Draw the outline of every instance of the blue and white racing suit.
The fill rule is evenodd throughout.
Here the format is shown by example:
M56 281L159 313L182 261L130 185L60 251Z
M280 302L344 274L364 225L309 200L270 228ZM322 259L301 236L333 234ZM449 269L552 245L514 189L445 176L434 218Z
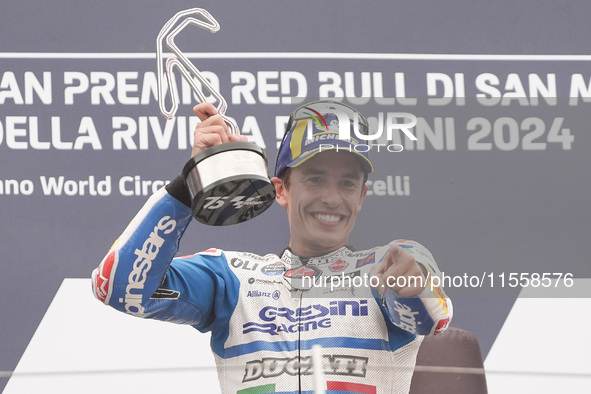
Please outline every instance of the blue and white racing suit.
M109 251L93 274L93 293L100 301L120 311L137 316L190 325L202 332L211 332L211 347L215 357L221 391L225 394L272 393L312 393L314 389L311 359L312 345L322 345L327 393L408 393L416 357L423 335L441 333L448 325L452 315L451 302L439 287L431 286L428 277L440 274L431 254L419 244L408 240L394 241L414 256L426 273L427 285L420 297L402 298L389 290L384 298L367 285L369 269L385 257L389 245L356 252L344 247L319 258L301 259L286 250L281 256L270 254L263 256L242 252L231 252L212 249L190 256L176 257L180 240L192 218L190 208L169 193L171 189L163 188L150 198Z

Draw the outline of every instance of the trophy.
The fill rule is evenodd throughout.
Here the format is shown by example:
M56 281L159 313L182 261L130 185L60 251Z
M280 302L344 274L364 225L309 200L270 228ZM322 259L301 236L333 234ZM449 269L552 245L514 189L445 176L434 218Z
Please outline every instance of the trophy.
M194 218L207 225L219 226L237 224L256 217L272 205L275 195L275 190L269 178L266 156L263 150L254 143L231 142L209 148L191 158L184 167L182 174L192 200L191 207ZM232 134L239 134L239 127L225 115L227 104L222 95L214 89L204 76L178 47L175 43L175 37L189 25L195 25L211 32L217 32L221 26L205 9L193 8L178 13L163 26L157 38L158 86L158 99L160 111L166 119L172 119L178 108L178 93L174 78L174 71L178 70L183 78L189 85L200 102L205 102L206 98L202 89L208 91L217 104L217 112L222 116ZM166 60L165 68L167 84L171 99L171 109L166 109L162 50L164 41L174 55Z

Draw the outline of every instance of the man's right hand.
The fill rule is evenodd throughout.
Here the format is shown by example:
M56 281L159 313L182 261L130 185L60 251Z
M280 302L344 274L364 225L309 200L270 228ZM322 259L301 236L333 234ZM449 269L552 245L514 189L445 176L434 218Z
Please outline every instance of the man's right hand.
M248 137L236 134L232 134L222 116L217 113L217 109L209 102L197 104L193 109L194 113L197 115L201 122L196 127L194 131L194 140L192 148L191 158L204 150L213 146L229 142L248 142Z

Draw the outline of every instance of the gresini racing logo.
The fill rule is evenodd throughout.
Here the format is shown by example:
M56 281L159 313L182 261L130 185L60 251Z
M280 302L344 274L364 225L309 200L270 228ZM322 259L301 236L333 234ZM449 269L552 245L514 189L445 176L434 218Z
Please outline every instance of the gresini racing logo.
M158 223L143 244L142 249L136 249L134 253L137 257L133 264L133 268L128 277L128 284L126 287L125 299L120 299L120 302L125 301L125 310L129 313L135 315L142 315L144 311L142 304L142 291L153 261L157 256L165 240L159 235L160 230L166 235L171 233L176 227L176 221L165 215Z
M352 301L346 300L340 300L338 301L331 301L329 307L319 304L312 305L294 310L286 307L267 306L261 309L259 313L260 322L248 322L243 325L243 334L251 332L260 332L272 335L279 335L279 333L293 333L331 327L331 316L368 316L368 311L367 300Z
M304 375L308 375L312 374L312 362L311 357L296 357L290 358L265 358L247 362L245 366L245 374L242 382L250 382L262 378L270 378L279 376L285 373L292 376L300 374ZM366 372L368 361L368 357L357 357L345 355L323 355L323 365L324 373L328 375L344 375L365 378Z

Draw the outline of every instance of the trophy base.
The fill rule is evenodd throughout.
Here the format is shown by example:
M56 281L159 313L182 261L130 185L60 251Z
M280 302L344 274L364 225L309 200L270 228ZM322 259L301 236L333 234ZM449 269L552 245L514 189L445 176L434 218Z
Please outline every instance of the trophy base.
M233 142L209 148L195 156L184 166L183 173L185 183L191 195L192 203L191 207L194 218L200 222L208 225L219 226L237 224L251 219L259 215L271 206L275 197L275 190L269 178L265 155L262 149L253 143Z

